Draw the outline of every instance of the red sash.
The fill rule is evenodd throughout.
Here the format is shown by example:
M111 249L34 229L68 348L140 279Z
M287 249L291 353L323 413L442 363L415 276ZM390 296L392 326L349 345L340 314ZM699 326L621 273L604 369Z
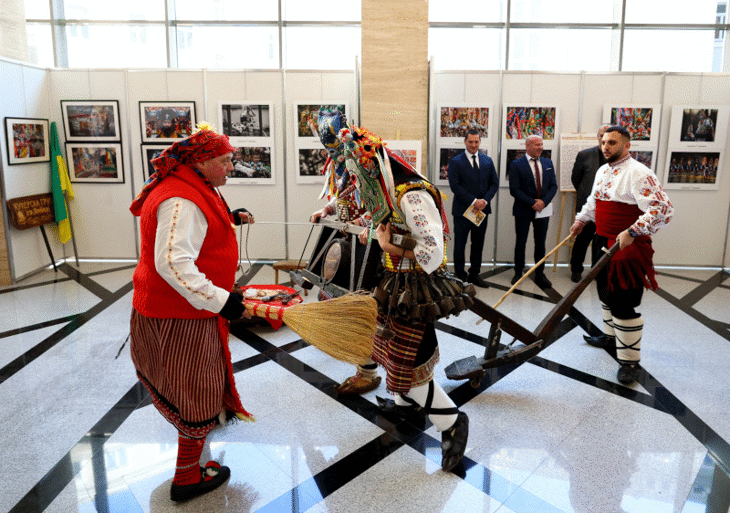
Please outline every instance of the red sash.
M659 287L655 278L656 274L652 259L654 253L649 236L643 235L635 238L633 243L614 254L609 264L608 273L608 290L612 291L616 289L635 289L643 286L648 289L655 290ZM607 238L609 248L614 244L619 233L629 228L643 212L637 206L620 202L596 200L595 222L597 235Z

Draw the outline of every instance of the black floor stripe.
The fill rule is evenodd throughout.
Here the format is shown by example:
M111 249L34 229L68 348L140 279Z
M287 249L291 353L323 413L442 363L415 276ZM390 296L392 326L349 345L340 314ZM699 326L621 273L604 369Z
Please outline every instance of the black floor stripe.
M65 273L73 280L77 282L82 286L100 298L103 299L109 296L111 292L90 278L85 274L65 263L58 265L58 268Z
M0 385L5 381L41 356L76 330L91 320L133 289L131 282L113 293L110 293L107 297L85 312L77 316L70 322L46 338L34 347L7 365L0 369Z
M64 282L71 281L71 279L67 276L62 276L58 275L60 276L52 280L47 280L42 282L25 285L17 286L12 286L5 288L0 289L0 294L9 293L37 288Z
M680 299L681 302L689 306L693 306L709 294L725 281L729 276L728 274L721 271L714 275Z
M64 324L73 320L81 314L74 314L69 316L59 318L46 321L32 325L30 325L0 333L0 339L34 331L60 324Z

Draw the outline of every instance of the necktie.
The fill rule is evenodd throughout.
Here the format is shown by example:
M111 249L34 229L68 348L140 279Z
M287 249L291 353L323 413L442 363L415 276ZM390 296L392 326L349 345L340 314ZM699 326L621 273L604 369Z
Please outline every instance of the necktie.
M536 158L532 158L531 160L535 169L535 179L538 196L539 197L541 193L541 180L540 173L539 169L537 165L537 160Z
M472 155L473 168L476 169L478 169L478 165L476 157L476 155Z

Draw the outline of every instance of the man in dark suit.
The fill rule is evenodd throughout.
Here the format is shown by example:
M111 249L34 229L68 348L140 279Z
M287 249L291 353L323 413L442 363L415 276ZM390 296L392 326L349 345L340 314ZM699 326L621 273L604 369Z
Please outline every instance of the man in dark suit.
M491 211L490 202L498 190L498 179L492 159L478 151L480 144L480 134L476 129L469 129L466 135L465 142L466 150L450 159L448 166L448 178L450 187L454 195L452 210L454 221L454 247L453 256L455 272L458 278L484 288L489 286L479 275L487 223L486 216L478 227L462 215L473 203L475 208L487 216ZM471 236L470 266L468 275L465 271L465 248L468 236Z
M576 190L576 212L580 212L588 197L591 193L596 172L606 161L601 149L601 143L602 137L609 125L605 124L600 126L597 136L598 145L581 151L577 154L571 176L571 181ZM595 226L594 222L588 222L574 241L570 258L571 280L576 283L582 279L583 265L588 247L592 240L595 233Z
M510 194L514 197L513 214L515 218L516 240L514 261L515 274L512 280L513 285L522 277L525 261L525 251L530 225L533 224L534 248L534 256L536 263L546 255L545 245L549 221L549 217L553 212L550 204L558 189L553 163L550 159L540 157L543 150L543 139L537 135L529 135L526 140L526 154L510 163L509 178ZM553 285L544 275L544 263L535 270L534 282L542 289L549 288Z

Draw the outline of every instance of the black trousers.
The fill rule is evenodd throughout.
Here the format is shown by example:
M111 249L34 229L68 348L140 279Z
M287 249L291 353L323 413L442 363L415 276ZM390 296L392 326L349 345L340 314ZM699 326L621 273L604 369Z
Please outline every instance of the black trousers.
M587 222L584 226L580 234L575 238L572 249L570 261L570 268L572 273L582 273L584 268L583 264L586 256L587 250L595 234L595 223L591 222Z
M640 314L634 310L640 306L643 295L644 287L642 286L637 288L608 290L608 276L609 264L603 267L596 278L596 284L600 301L610 307L612 316L619 319L629 320L639 318ZM592 259L594 265L605 254L601 249L607 246L607 238L595 235L593 242Z
M549 221L549 217L534 219L527 217L517 217L516 215L515 220L516 240L514 258L514 267L516 274L522 275L525 264L525 255L527 239L529 234L530 225L533 225L534 249L534 258L536 263L545 256L546 250L545 245ZM544 273L544 262L535 271L535 275L539 275Z
M468 275L473 276L479 275L482 261L482 256L488 217L484 219L480 226L478 226L462 216L454 216L454 243L453 258L455 273L458 276L463 275L465 266L465 249L468 237L471 236L470 257L470 267Z

